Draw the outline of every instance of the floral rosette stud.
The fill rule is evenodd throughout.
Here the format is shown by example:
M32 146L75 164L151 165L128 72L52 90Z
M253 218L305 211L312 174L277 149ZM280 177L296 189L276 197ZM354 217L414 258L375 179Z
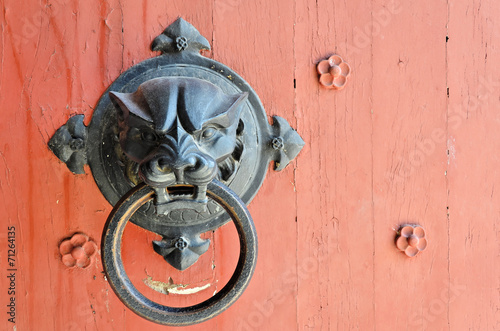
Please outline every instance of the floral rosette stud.
M405 253L408 257L412 257L416 255L427 247L427 241L425 237L425 233L424 229L420 226L404 225L406 226L401 227L397 234L396 245L398 249Z
M89 266L91 262L97 251L97 246L86 234L76 233L70 238L62 241L59 247L59 251L62 257L62 261L65 266L70 267L74 267L85 268Z
M317 71L319 75L319 80L320 84L327 88L331 89L340 90L345 86L346 82L351 70L349 65L338 55L333 55L326 60L320 61L317 66Z

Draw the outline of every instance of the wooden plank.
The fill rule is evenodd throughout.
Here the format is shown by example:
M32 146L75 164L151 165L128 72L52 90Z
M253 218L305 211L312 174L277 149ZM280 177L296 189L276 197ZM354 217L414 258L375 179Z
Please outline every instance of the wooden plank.
M298 295L297 300L297 329L326 330L368 330L373 328L374 320L373 303L373 219L372 196L372 106L371 91L372 69L371 46L358 44L352 27L364 27L370 20L371 6L360 2L296 1L295 49L296 107L297 129L306 141L306 145L297 162L296 178L297 196L297 229L298 233L297 262ZM316 65L319 61L327 58L333 53L337 53L349 63L353 73L345 88L340 91L327 90L318 84Z
M312 170L314 179L304 177L303 182L313 186L311 191L318 194L317 198L302 196L298 183L299 237L309 238L299 249L299 265L307 256L319 260L323 250L330 263L321 263L312 278L302 282L304 289L301 296L299 284L299 325L312 328L359 329L385 328L397 329L410 323L414 313L425 310L434 299L432 291L415 291L408 288L443 288L441 274L446 275L446 263L429 263L434 260L446 262L446 254L427 252L418 260L407 261L394 247L395 228L401 223L416 222L428 227L436 235L446 235L446 222L435 222L443 213L445 201L444 156L437 151L445 151L444 141L440 141L411 174L397 181L403 163L421 145L426 143L435 129L444 131L445 97L444 45L437 36L415 42L417 35L427 35L440 20L444 22L445 7L441 3L430 18L424 12L425 4L405 6L397 2L387 4L374 1L371 6L346 8L337 6L331 9L323 3L316 12L315 3L306 3L297 10L299 23L305 19L304 29L312 25L312 37L302 32L301 44L296 44L297 49L322 43L322 53L327 45L342 45L337 51L353 66L353 76L345 89L340 92L319 90L318 102L311 90L301 90L300 75L308 77L308 86L316 79L311 69L297 70L297 108L314 108L316 112L304 111L298 129L305 133L311 150L306 150L305 167ZM297 52L297 63L314 62L300 57L303 52ZM438 276L430 280L421 273ZM409 33L409 27L414 25L420 27ZM437 324L445 325L446 315ZM324 238L336 237L332 244ZM424 105L435 111L422 110ZM420 196L430 188L432 193ZM303 26L298 24L297 31Z
M81 88L80 69L86 70L86 62L80 67L81 42L79 38L78 21L73 13L76 6L61 2L51 3L47 6L38 4L7 2L3 6L5 13L2 70L2 123L6 124L2 134L5 173L9 173L9 190L3 189L6 214L10 215L8 222L17 227L18 259L18 275L16 287L17 311L17 327L22 330L37 327L49 329L74 329L74 322L78 327L94 321L91 306L95 300L93 296L104 283L97 265L90 267L84 272L69 270L62 266L58 252L59 241L75 231L84 231L94 238L99 238L102 227L102 218L106 217L101 211L109 207L102 199L89 199L88 203L81 203L96 190L89 176L73 176L48 151L46 143L57 127L65 122L69 114L83 111L86 96ZM17 71L10 69L15 62ZM92 26L93 20L84 23Z
M448 9L448 34L449 40L447 44L448 61L447 76L449 89L448 126L448 164L447 168L449 217L449 267L450 277L447 301L450 324L449 329L486 330L500 330L500 319L499 315L500 297L498 290L500 286L499 229L499 210L500 198L497 191L500 180L498 171L500 142L498 138L500 119L498 103L500 94L500 70L498 66L500 55L497 49L500 44L500 33L495 23L500 13L498 2L492 1L480 1L470 2L463 1L450 3Z
M446 313L441 310L441 297L448 287L448 231L446 215L446 144L445 139L446 115L446 1L425 1L416 3L396 2L386 19L388 23L384 26L382 13L388 13L383 1L376 1L372 10L374 19L380 21L380 31L373 41L373 115L374 201L374 292L375 326L388 329L425 329L440 330L447 329L449 321ZM429 244L427 249L410 259L397 250L393 241L398 227L405 223L417 224L425 228ZM432 5L433 11L427 10Z
M220 330L272 330L277 329L292 330L296 328L295 283L294 273L296 266L296 201L294 184L294 163L280 173L270 170L262 187L249 208L255 223L259 240L259 254L255 273L249 286L241 298L226 312L217 319ZM276 115L283 117L295 125L294 112L294 89L292 64L294 51L293 36L293 25L294 21L293 6L283 1L261 1L217 0L214 4L213 58L229 66L244 78L256 90L269 116Z

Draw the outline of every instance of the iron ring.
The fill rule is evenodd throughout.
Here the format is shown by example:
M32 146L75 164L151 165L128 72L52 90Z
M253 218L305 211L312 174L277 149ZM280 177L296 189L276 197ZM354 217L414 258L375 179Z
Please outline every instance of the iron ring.
M240 245L240 255L234 273L226 285L212 297L198 304L187 307L172 307L159 304L150 300L137 290L130 280L125 271L121 255L121 247L123 232L132 215L144 204L154 198L154 190L144 184L140 184L128 192L117 204L109 216L103 231L102 242L104 271L112 288L121 301L135 313L146 319L160 324L172 326L185 326L200 323L216 316L225 310L237 300L247 286L255 269L257 254L257 240L255 228L251 217L245 205L237 195L217 180L213 180L207 186L207 196L223 207L230 216L234 223L238 233Z

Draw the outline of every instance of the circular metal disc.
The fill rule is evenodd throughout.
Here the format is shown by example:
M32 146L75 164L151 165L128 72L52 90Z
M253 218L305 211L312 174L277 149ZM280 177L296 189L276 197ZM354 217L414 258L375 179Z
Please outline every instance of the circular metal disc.
M244 147L236 172L225 184L240 197L246 205L250 202L260 187L266 174L269 162L264 145L271 135L266 113L255 91L236 73L222 64L193 52L183 52L176 54L162 55L142 62L131 68L118 77L101 97L95 110L89 128L89 138L88 161L97 185L107 200L113 205L135 185L126 174L129 162L121 150L118 138L116 111L108 95L108 91L113 91L130 93L136 91L139 85L148 80L160 77L192 77L202 79L214 84L229 94L248 92L249 96L241 113L241 119L243 126L241 137ZM209 202L207 212L201 213L190 210L175 211L166 216L156 214L152 203L145 205L134 215L132 222L148 230L167 236L171 236L189 232L200 233L214 229L231 220L216 203Z

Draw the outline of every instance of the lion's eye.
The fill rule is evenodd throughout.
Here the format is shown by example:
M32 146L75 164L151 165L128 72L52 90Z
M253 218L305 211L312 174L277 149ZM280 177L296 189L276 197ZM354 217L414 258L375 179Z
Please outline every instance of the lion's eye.
M141 134L141 138L145 141L151 142L155 142L157 139L157 138L156 134L150 131L143 131Z
M216 133L217 131L218 130L213 127L208 127L203 131L201 136L202 136L203 139L209 139L213 137Z

